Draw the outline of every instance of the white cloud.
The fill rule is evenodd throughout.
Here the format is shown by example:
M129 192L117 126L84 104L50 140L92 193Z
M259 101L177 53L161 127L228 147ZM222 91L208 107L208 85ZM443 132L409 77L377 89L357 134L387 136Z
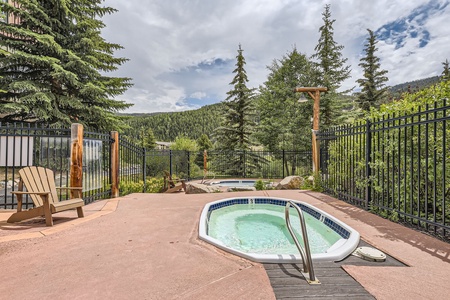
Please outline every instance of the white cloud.
M136 104L126 112L133 113L158 112L181 111L198 108L189 106L185 101L185 94L183 89L179 87L161 82L161 85L156 89L152 91L145 89L130 89L126 95L121 97L120 100L124 100L127 102L132 102Z
M206 97L207 96L206 93L198 91L193 93L188 97L195 99L201 99Z
M122 66L113 76L132 77L135 85L119 99L136 104L126 112L178 111L196 108L204 101L223 101L230 88L238 45L241 43L247 63L246 68L250 80L249 87L257 87L265 81L268 73L266 66L276 59L280 58L295 46L301 52L311 56L318 41L324 5L330 1L284 0L212 0L196 1L174 0L167 1L149 0L106 0L104 4L117 8L119 12L104 18L107 27L102 34L106 40L120 44L126 48L116 55L130 58L129 62ZM388 0L369 1L349 0L331 1L331 17L336 20L334 27L335 40L345 47L343 53L352 67L353 78L344 83L344 88L352 87L361 75L358 65L368 29L376 30L386 24L406 17L418 6L426 4L431 0L392 1ZM441 62L447 59L450 30L445 25L450 15L450 4L444 11L430 19L424 25L431 35L431 40L425 48L418 47L417 40L407 39L403 48L398 49L384 42L378 44L382 67L389 71L390 85L441 73ZM431 2L448 3L448 0L434 0ZM195 105L189 98L198 100Z

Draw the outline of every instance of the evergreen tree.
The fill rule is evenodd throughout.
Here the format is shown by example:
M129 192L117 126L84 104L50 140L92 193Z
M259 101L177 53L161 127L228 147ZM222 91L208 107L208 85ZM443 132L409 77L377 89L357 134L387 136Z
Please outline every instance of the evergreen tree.
M225 150L226 159L221 161L227 163L226 167L228 174L233 175L245 176L251 174L255 165L260 160L256 157L248 157L245 152L251 149L252 144L250 137L253 132L255 126L254 117L255 113L253 101L254 90L247 87L248 78L244 67L246 63L241 45L239 46L235 71L232 72L236 74L230 84L234 87L226 94L228 95L224 103L224 114L222 125L216 130L216 134L218 146L221 150Z
M231 150L249 150L251 145L250 136L255 125L254 120L254 115L253 96L254 90L247 87L248 78L244 67L246 63L243 55L243 51L240 44L239 46L237 58L236 69L232 72L236 74L230 84L233 85L233 89L227 92L228 96L224 102L224 118L221 127L218 128L217 133L222 149Z
M351 70L350 66L346 66L347 59L342 57L343 46L337 44L334 40L334 32L333 25L335 21L331 19L330 5L327 4L322 15L324 23L319 29L320 35L317 46L315 48L316 53L311 57L317 60L319 74L319 85L327 87L328 91L326 94L321 97L320 110L321 108L321 123L326 127L335 124L337 119L342 112L343 103L339 103L340 99L339 94L337 91L341 86L342 82L349 78ZM341 92L342 94L346 92Z
M138 144L142 145L140 146L147 149L154 149L156 146L156 140L152 129L150 128L141 127L140 132L140 139L138 140Z
M356 81L361 86L361 91L358 96L358 103L362 110L369 111L371 107L378 107L386 95L387 87L383 84L389 80L385 75L386 75L388 71L380 69L380 58L374 54L378 50L376 46L377 40L372 30L367 29L369 36L364 50L365 56L361 58L359 66L363 68L363 78Z
M297 86L313 86L317 84L314 80L315 69L313 65L306 56L300 53L294 48L291 52L284 56L279 60L274 60L272 64L268 68L270 71L267 81L260 88L260 95L258 98L259 125L255 136L269 151L291 150L295 151L311 149L311 118L313 110L313 100L306 103L298 103L299 94L294 91ZM289 175L296 174L296 156L285 156L285 174Z
M441 81L446 81L450 80L449 63L447 58L446 61L442 63L444 67L444 69L441 75Z
M101 29L105 26L100 17L115 12L113 8L99 6L102 1L96 0L73 1L53 0L16 0L17 5L0 2L1 10L16 17L21 21L17 24L0 23L0 47L10 50L10 55L0 54L0 88L8 92L0 94L2 121L22 121L57 126L67 126L74 122L81 123L91 129L118 130L126 124L115 113L131 106L121 101L115 101L114 97L123 93L130 85L129 78L108 77L105 73L116 70L126 59L113 57L113 51L123 48L120 45L106 42L101 36Z
M299 95L295 91L296 86L314 86L315 84L312 74L315 72L313 65L306 56L300 53L294 48L291 52L284 56L279 60L274 60L272 64L268 68L270 71L267 81L260 88L260 95L258 99L259 125L256 135L257 139L270 151L285 150L309 150L311 143L311 119L313 108L313 100L306 103L298 103Z
M199 150L202 151L211 149L213 146L212 142L210 140L206 134L202 134L197 140L197 143L199 147Z

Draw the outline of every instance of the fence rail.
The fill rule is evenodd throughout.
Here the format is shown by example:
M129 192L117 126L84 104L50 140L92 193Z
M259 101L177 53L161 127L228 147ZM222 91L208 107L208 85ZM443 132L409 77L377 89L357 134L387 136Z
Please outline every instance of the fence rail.
M448 169L450 164L450 144L447 140L450 130L448 126L450 107L446 98L424 107L420 107L417 112L407 115L389 115L379 119L374 119L351 126L341 126L319 133L321 145L321 167L322 181L326 192L341 199L393 220L436 234L446 239L450 239L450 173Z
M82 181L75 183L83 187L83 199L88 203L100 199L136 192L156 192L162 189L164 171L168 171L172 176L189 180L203 178L206 170L218 178L224 177L280 178L290 175L309 175L311 171L311 152L281 151L277 152L257 151L219 151L197 152L166 150L150 150L142 148L113 132L108 134L83 131L79 124L73 124L72 129L59 129L39 127L28 124L0 124L0 208L11 209L17 207L16 199L12 197L11 192L16 189L19 179L17 171L22 167L32 165L47 167L54 171L57 185L68 186L74 183L74 178L82 177ZM81 168L73 168L74 163L73 144L75 139L82 139L74 142L82 144L82 157L75 158L77 165L82 166L80 175L71 173ZM23 208L29 208L33 206L32 200L27 198ZM66 195L60 194L61 201L67 199Z

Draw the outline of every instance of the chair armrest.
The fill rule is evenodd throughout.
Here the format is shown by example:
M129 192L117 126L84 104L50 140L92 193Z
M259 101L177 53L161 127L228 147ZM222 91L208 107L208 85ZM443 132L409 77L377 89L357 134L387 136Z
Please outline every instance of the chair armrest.
M42 195L46 195L50 194L50 191L34 192L28 192L16 191L12 191L11 194L16 194L20 195L29 194Z
M48 201L49 195L52 193L49 191L36 192L20 191L11 191L11 195L12 194L16 195L17 199L17 212L21 212L22 210L22 196L25 195L37 195L41 197L44 203L44 205L48 205Z

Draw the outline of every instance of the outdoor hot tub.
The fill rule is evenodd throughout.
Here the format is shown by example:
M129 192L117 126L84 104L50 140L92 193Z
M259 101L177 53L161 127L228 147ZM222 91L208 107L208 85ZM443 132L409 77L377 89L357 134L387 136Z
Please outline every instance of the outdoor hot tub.
M306 203L283 198L265 197L235 197L208 203L204 208L201 215L199 226L199 238L217 247L229 252L257 262L278 263L297 263L301 261L301 256L286 226L284 214L287 201L292 201L300 207L304 215L313 261L340 261L352 253L358 245L360 237L359 233L344 223L330 215ZM291 207L290 215L291 223L298 240L303 244L300 223L297 212Z

